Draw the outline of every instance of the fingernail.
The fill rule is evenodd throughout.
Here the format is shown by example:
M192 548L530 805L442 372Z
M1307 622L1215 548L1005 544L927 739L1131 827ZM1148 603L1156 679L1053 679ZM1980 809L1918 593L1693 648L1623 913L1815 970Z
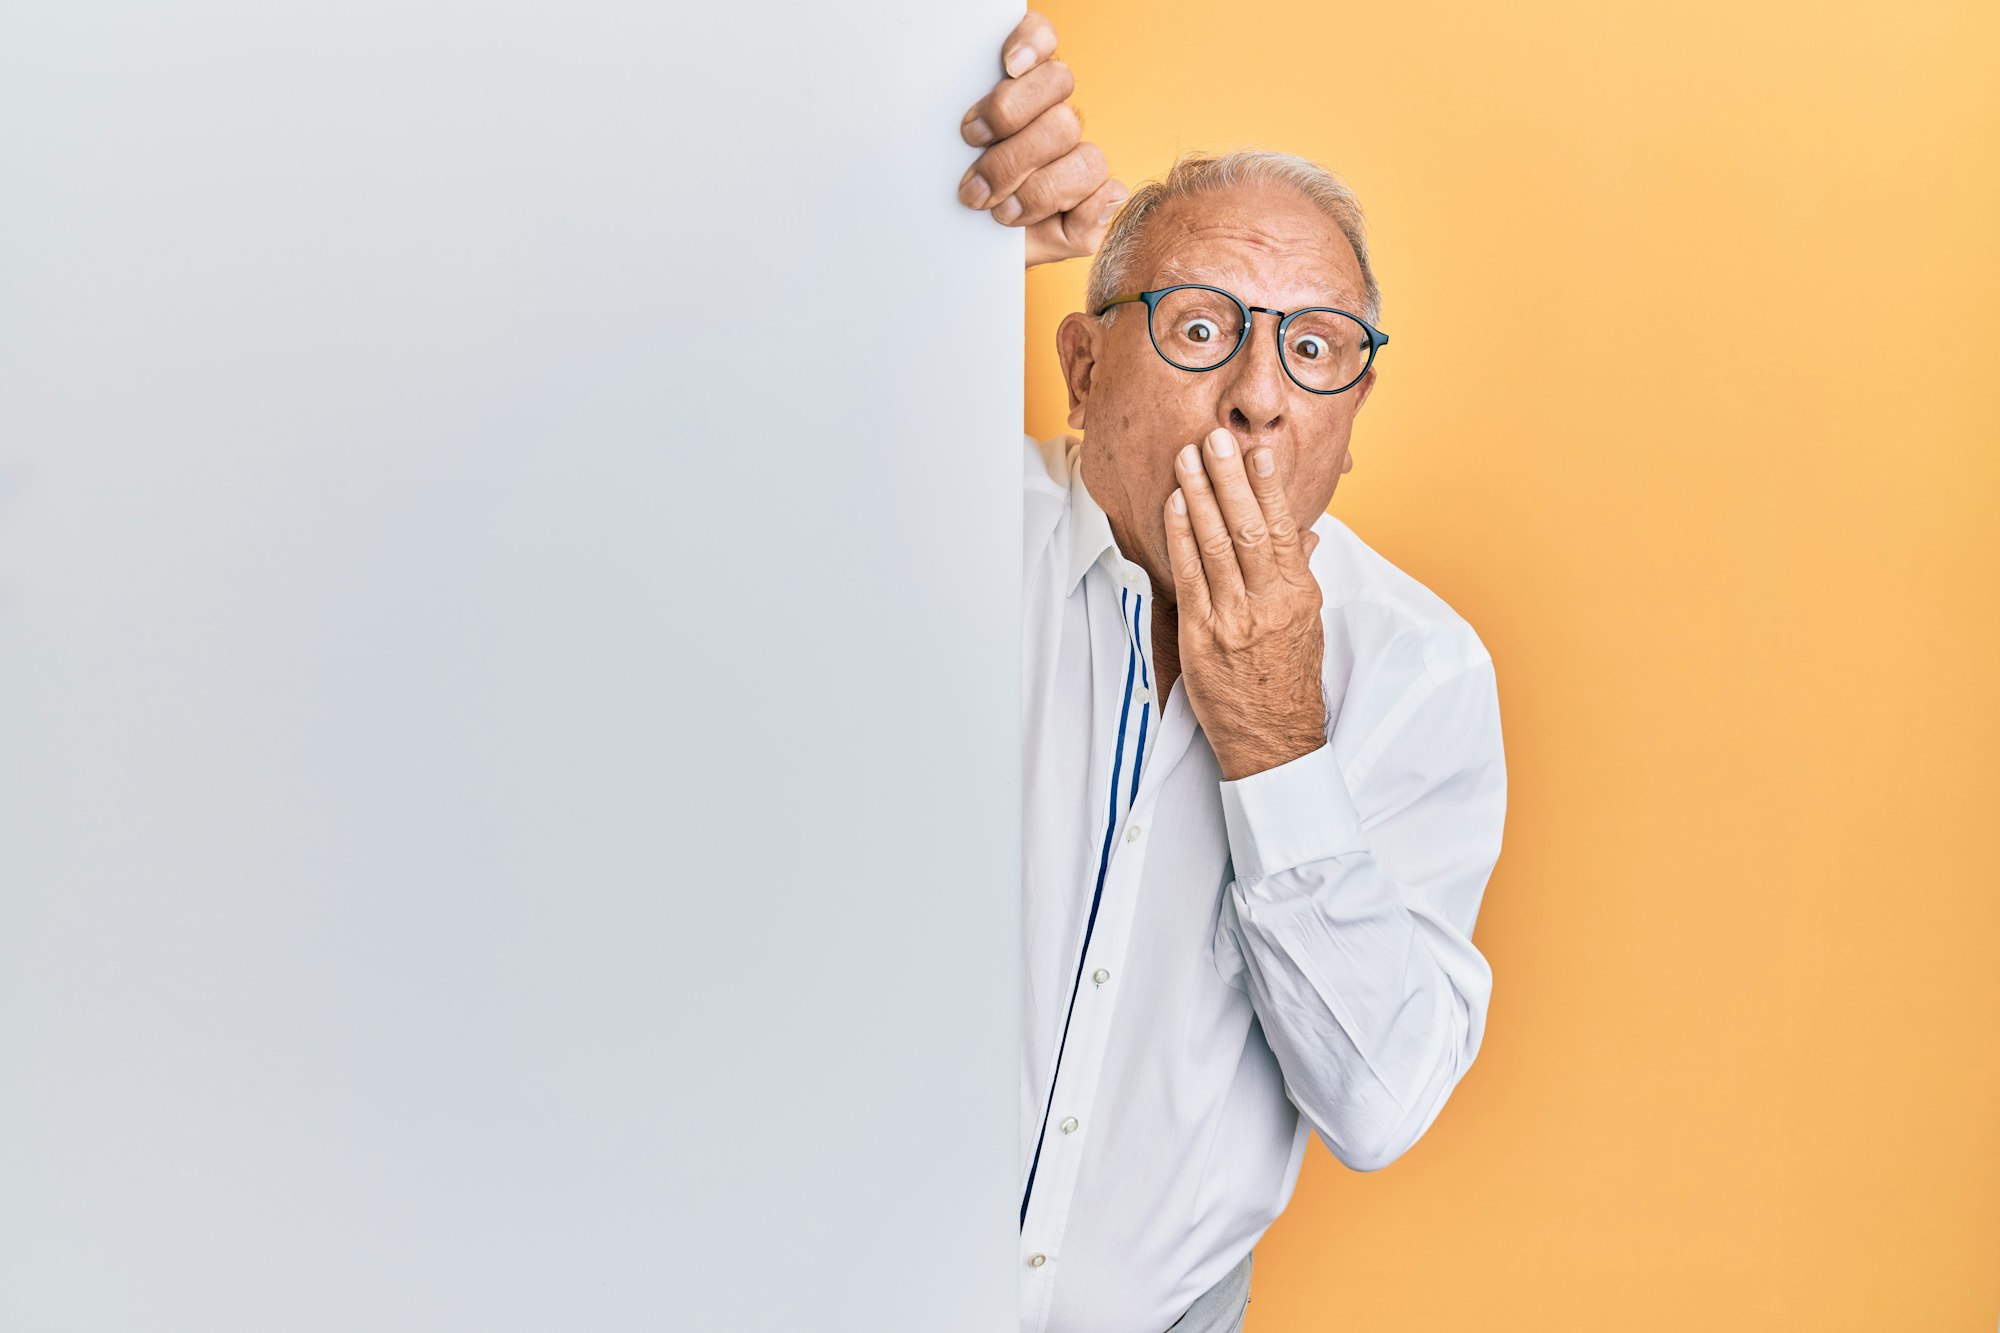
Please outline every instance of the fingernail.
M1200 466L1198 452L1194 445L1188 445L1180 452L1179 459L1182 466L1191 473L1198 471Z
M991 128L982 117L975 117L965 125L965 137L975 146L985 146L991 143L994 137Z
M1171 499L1172 506L1176 512L1184 514L1186 511L1184 498L1181 490L1177 487L1172 494Z
M1115 215L1119 206L1124 202L1126 196L1121 195L1110 200L1100 220L1100 225L1109 223Z
M1010 223L1022 213L1023 209L1016 196L1009 196L993 209L993 213L996 219L1003 223Z
M1269 449L1259 450L1252 464L1259 476L1271 476L1274 467L1272 453Z
M1018 77L1033 65L1035 58L1035 51L1029 45L1018 46L1008 53L1005 59L1005 68L1010 77Z
M1226 429L1219 428L1209 436L1212 449L1217 458L1229 458L1234 452L1233 438Z
M983 208L990 195L989 186L983 178L975 172L969 171L961 183L960 196L966 203L975 208Z

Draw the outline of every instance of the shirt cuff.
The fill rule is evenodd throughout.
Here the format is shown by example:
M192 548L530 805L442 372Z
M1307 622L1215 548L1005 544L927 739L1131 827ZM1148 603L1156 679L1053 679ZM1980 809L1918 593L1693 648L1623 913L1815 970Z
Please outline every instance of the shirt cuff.
M1239 779L1220 783L1228 840L1239 886L1315 860L1368 849L1356 810L1329 742L1288 762Z

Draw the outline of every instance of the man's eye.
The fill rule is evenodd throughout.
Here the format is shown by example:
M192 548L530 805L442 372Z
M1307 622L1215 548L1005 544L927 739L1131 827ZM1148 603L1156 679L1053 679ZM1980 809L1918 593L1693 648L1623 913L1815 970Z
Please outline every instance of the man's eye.
M1204 345L1211 343L1219 336L1219 329L1213 322L1206 319L1195 319L1184 326L1184 334L1189 341Z
M1316 336L1309 335L1295 341L1295 350L1310 360L1318 360L1324 358L1327 352L1326 346L1323 340Z

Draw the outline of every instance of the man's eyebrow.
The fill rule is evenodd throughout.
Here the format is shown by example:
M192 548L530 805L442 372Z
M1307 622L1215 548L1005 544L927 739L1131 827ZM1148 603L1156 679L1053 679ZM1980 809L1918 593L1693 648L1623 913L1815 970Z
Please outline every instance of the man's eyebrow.
M1225 286L1232 281L1239 281L1243 275L1237 271L1226 272L1197 265L1184 266L1171 262L1161 267L1156 280L1164 284L1180 282L1199 282Z
M1240 282L1244 275L1239 271L1222 271L1199 265L1183 265L1171 261L1161 266L1155 281L1160 286L1168 286L1180 283L1199 283L1217 286L1234 291L1233 283ZM1329 288L1332 294L1319 300L1303 302L1301 307L1322 304L1344 309L1360 309L1358 298L1334 288Z

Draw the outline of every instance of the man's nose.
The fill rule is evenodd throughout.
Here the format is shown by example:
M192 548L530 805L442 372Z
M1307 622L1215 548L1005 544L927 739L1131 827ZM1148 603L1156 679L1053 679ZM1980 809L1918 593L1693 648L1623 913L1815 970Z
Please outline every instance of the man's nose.
M1276 317L1260 312L1252 312L1250 325L1245 334L1245 343L1220 373L1227 376L1221 402L1228 428L1255 441L1279 427L1288 391L1294 387L1282 367L1275 332Z

